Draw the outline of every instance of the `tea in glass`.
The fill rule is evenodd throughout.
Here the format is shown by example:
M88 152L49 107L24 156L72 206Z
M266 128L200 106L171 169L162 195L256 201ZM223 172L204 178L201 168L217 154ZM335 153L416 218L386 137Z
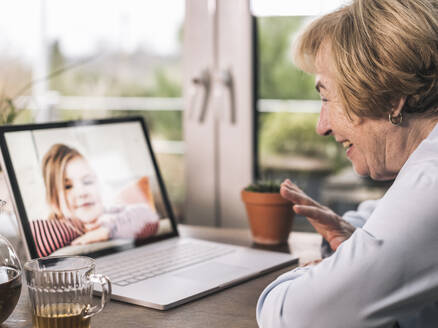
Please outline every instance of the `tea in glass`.
M13 267L5 266L0 266L0 324L7 319L14 309L18 301L20 296L22 283L21 280L21 271Z
M95 261L91 258L83 256L56 256L32 260L25 263L24 268L31 304L34 328L90 328L90 318L100 312L110 299L111 291L111 283L107 277L95 273ZM102 291L99 305L93 305L93 291L95 283L99 285Z
M82 304L68 303L61 303L59 304L54 304L38 308L32 316L33 327L38 328L90 328L90 317L84 318L85 310L87 306Z

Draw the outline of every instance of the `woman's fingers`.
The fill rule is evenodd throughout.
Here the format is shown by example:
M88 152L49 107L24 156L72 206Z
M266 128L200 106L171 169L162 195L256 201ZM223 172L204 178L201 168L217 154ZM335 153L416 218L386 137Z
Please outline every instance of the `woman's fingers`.
M296 204L305 205L309 205L318 206L320 205L311 198L304 193L304 192L292 189L286 186L282 186L280 190L280 195L281 193L282 197Z
M306 217L313 220L318 221L318 223L331 225L329 224L336 224L333 217L332 213L328 212L323 208L313 206L303 205L294 205L293 207L294 211L298 214Z
M285 179L281 185L282 187L284 186L295 191L304 193L299 187L288 179L286 179L286 181Z
M348 239L354 231L354 227L348 224L339 216L327 207L321 205L303 192L302 190L288 179L286 179L281 185L280 192L283 198L287 199L293 203L293 210L298 214L307 217L309 221L318 233L320 233L329 243L331 248L334 250L344 241Z
M294 184L288 179L284 180L281 184L282 186L284 185L289 186L293 186Z

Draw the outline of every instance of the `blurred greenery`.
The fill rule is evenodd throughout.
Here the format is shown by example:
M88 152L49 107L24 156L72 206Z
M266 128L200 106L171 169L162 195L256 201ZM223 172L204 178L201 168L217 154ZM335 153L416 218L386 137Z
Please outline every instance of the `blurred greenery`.
M182 97L182 76L180 58L175 61L164 60L158 61L151 57L149 61L157 61L149 68L144 79L134 78L135 72L130 71L130 75L125 74L133 62L148 64L139 60L139 56L151 56L147 53L137 53L133 54L113 54L108 56L106 64L102 64L100 69L93 66L77 69L51 80L51 87L64 95L79 95L90 94L94 95L128 97ZM303 72L296 68L292 61L292 42L297 31L308 17L257 17L258 41L259 99L320 99L314 87L314 77ZM318 136L315 131L318 114L280 113L260 113L259 118L259 144L261 156L282 155L297 155L325 159L329 159L333 169L342 168L347 162L343 152L331 138ZM173 140L182 140L182 112L176 111L138 111L84 112L80 114L76 111L62 112L62 119L90 118L90 115L109 116L142 115L148 124L151 133L155 138ZM51 66L54 71L68 62L63 56L58 41L52 44ZM182 26L177 33L182 43ZM108 72L108 66L113 69Z
M112 117L125 116L142 116L147 124L149 130L153 134L155 138L159 139L170 140L182 140L183 138L181 126L182 126L182 112L180 111L121 111L112 111L111 114Z
M22 110L16 107L14 103L12 98L6 97L0 99L0 124L10 124L14 122L20 114L21 114Z
M294 113L269 113L261 115L260 143L259 145L261 154L268 156L277 154L282 155L291 154L329 160L332 169L337 170L343 167L349 163L345 156L345 152L336 142L332 137L321 137L314 131L318 120L318 114Z
M259 98L266 99L319 99L319 96L315 90L314 83L314 77L299 70L292 62L292 45L293 37L297 31L303 24L305 17L259 17L257 20L259 52Z
M67 58L63 55L61 43L56 41L50 46L50 73L60 72L49 79L49 88L65 96L160 97L182 97L182 59L180 55L166 57L155 55L144 50L139 50L133 53L114 52L104 49L89 59L85 58ZM258 41L258 99L320 99L314 87L314 77L302 72L293 65L292 58L292 40L308 17L257 17ZM348 164L344 150L337 145L332 138L322 137L314 133L319 114L289 113L259 113L258 117L259 123L259 151L262 156L287 156L294 155L329 160L332 169L336 170ZM173 111L90 111L64 110L55 112L61 119L100 118L106 117L140 115L145 118L154 139L183 140L182 112L177 110ZM160 165L164 168L164 178L173 191L172 198L181 212L183 200L183 156L179 155L159 154ZM6 122L23 123L32 121L32 112L22 108L15 108L7 96L14 92L7 92L5 97L0 99L0 114L0 125ZM13 67L0 61L0 84L15 85L22 88L23 81L31 81L30 68L24 69L21 74L18 69L6 77L1 71L1 67ZM177 32L181 44L183 40L183 26ZM75 69L63 70L67 66ZM71 65L78 61L80 65Z
M244 189L246 191L262 193L279 193L281 185L280 182L273 181L269 181L261 180L263 181L258 181L255 183L251 184Z
M62 95L133 97L182 97L181 57L162 57L140 50L132 54L110 52L96 55L96 59L52 77L49 81L50 89L58 91ZM257 17L258 39L258 81L259 99L320 99L314 87L314 77L302 72L293 65L292 58L292 43L297 31L309 17ZM332 138L318 136L315 132L317 114L283 113L260 113L259 118L259 141L260 153L264 156L293 154L311 157L330 159L335 169L342 167L347 163L343 151L338 148ZM173 140L182 140L182 111L59 111L60 119L70 119L135 115L142 115L148 123L151 133L155 138ZM50 47L50 71L55 72L71 64L72 60L63 56L61 43L55 40ZM20 114L5 97L3 103L6 107L1 112L0 123L31 120L31 113ZM178 38L182 44L182 26L178 31Z
M63 55L61 50L59 41L54 41L50 47L50 72L54 72L66 66L66 61ZM59 75L49 80L49 88L52 90L56 90L65 88L63 84L64 84L64 79L62 75Z
M14 122L18 119L23 119L24 110L21 103L17 102L17 97L29 94L29 89L26 84L26 81L30 81L31 73L29 69L20 58L6 54L2 54L0 57L0 124L10 124Z
M292 46L293 38L308 17L258 17L257 24L259 39L259 98L266 99L320 99L314 87L314 77L299 70L292 62ZM259 113L259 151L262 156L283 155L297 155L329 160L331 168L335 171L349 164L344 152L332 138L322 137L316 134L315 129L319 114L295 113L286 113Z
M145 78L136 78L137 70L133 62L141 62L140 56L148 56L152 58L150 54L138 52L133 54L109 54L101 57L103 62L98 65L86 65L51 79L50 84L51 89L58 91L61 95L131 97L182 97L181 72L180 63L172 60L162 62L145 69ZM157 138L173 140L182 140L182 113L176 109L173 111L111 111L107 113L103 111L64 111L60 113L62 119L74 119L100 117L111 117L140 115L144 117L152 134ZM68 61L62 54L59 42L54 42L51 47L51 71L55 71L65 66ZM108 67L114 68L108 72Z

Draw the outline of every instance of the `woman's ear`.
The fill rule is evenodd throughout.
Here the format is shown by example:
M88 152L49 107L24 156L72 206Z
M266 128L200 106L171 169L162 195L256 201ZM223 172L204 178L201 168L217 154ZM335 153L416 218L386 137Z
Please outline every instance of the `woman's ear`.
M398 117L401 113L405 104L406 100L406 96L404 96L399 99L399 100L394 102L390 112L393 118L394 117Z

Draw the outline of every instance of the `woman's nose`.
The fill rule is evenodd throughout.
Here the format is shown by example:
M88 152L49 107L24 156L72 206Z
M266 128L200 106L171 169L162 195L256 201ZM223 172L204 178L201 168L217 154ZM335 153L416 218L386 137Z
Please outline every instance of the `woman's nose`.
M329 119L327 111L323 106L321 109L319 118L317 123L316 130L317 133L322 136L327 136L331 134L332 132L329 121Z

